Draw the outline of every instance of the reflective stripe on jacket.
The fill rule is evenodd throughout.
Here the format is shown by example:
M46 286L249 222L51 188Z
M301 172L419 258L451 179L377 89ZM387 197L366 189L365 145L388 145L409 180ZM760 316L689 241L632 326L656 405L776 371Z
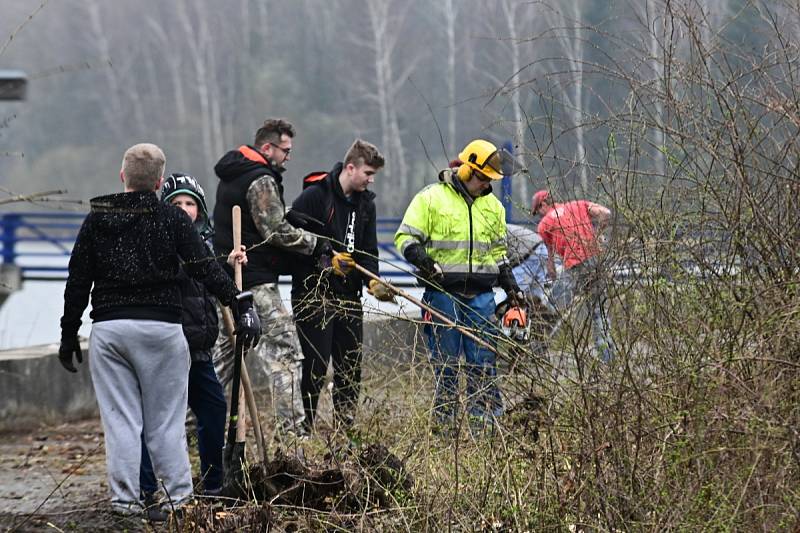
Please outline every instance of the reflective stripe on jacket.
M401 255L412 243L419 243L424 247L428 255L442 267L444 275L443 288L460 292L470 292L490 290L496 284L500 266L506 263L506 228L504 207L492 193L468 201L451 183L443 182L428 186L415 196L406 211L401 224L396 233L394 242Z

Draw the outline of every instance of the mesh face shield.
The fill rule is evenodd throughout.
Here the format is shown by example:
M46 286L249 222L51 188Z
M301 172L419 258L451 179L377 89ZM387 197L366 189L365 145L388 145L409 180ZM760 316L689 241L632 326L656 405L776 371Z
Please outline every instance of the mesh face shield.
M499 149L487 158L481 170L488 168L494 171L494 172L502 177L507 175L509 176L513 173L514 167L514 161L512 155L504 149Z
M480 164L475 158L468 163L476 170L493 180L500 180L506 175L510 176L513 172L514 168L514 160L510 153L503 149L499 149L491 154Z

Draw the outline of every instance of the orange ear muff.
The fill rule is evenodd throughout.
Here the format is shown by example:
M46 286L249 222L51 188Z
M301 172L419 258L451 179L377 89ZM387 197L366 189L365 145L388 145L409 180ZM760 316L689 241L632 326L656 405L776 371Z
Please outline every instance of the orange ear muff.
M466 182L471 178L472 174L472 170L470 166L466 164L461 164L458 168L456 172L457 176L462 182Z

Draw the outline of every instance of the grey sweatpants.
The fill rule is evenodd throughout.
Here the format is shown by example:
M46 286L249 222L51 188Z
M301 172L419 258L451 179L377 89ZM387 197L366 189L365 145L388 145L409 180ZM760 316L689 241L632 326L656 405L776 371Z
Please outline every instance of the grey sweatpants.
M121 512L132 512L139 508L140 495L139 476L142 433L150 452L154 470L172 505L179 506L192 497L193 490L185 427L190 355L181 325L158 321L122 319L95 323L92 328L89 349L90 369L104 429L108 480L112 495L112 507Z

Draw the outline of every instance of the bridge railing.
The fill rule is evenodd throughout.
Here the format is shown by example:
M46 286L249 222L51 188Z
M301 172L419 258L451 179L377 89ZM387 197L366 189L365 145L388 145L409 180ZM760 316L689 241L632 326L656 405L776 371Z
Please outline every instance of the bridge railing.
M0 244L3 263L17 265L22 273L23 280L62 280L66 278L68 261L72 247L85 214L79 213L32 213L8 213L0 214Z
M20 212L0 214L0 254L3 263L17 265L22 273L23 280L52 280L57 281L66 279L69 256L85 213L59 213ZM394 234L400 223L400 218L383 218L377 220L377 231L382 275L402 285L414 285L413 269L397 251L393 243Z

